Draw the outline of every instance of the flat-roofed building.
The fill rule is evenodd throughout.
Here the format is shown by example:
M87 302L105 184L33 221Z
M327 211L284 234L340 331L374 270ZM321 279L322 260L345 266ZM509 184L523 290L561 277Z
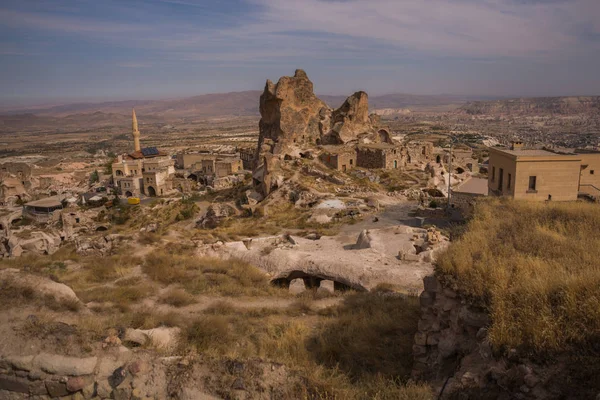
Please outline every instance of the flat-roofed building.
M593 196L598 199L600 199L600 152L592 150L575 150L576 154L581 157L581 172L579 184L579 191Z
M370 169L397 169L406 166L409 158L407 148L402 146L385 143L377 143L375 144L366 144L358 146L356 152L356 164L358 167Z
M574 153L559 153L546 150L532 149L524 149L522 143L516 142L510 148L499 148L493 147L489 148L488 191L489 195L502 196L509 196L517 199L541 201L545 200L562 201L573 201L577 199L582 161L582 156Z
M346 171L356 167L357 152L355 148L341 145L338 146L334 145L323 146L325 151L318 157L322 162L331 168L341 171Z

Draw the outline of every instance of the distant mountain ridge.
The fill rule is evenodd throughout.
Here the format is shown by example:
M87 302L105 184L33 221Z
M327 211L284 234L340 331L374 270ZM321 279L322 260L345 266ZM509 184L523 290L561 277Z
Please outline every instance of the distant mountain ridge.
M185 98L166 100L131 100L95 103L76 103L37 108L20 108L2 113L3 115L28 114L47 117L65 117L77 114L86 114L98 112L109 114L120 114L127 115L134 106L139 115L151 115L165 120L173 118L204 118L226 116L259 116L259 97L263 91L244 91L238 92L208 94ZM406 108L420 106L434 106L452 104L461 104L472 100L483 99L479 97L467 96L435 95L390 94L370 97L371 110L382 108ZM346 100L346 96L319 95L320 98L333 108L337 108Z
M600 96L566 96L564 97L545 97L508 99L488 101L476 101L467 103L459 108L457 112L473 115L524 115L565 114L563 115L586 113L600 113Z

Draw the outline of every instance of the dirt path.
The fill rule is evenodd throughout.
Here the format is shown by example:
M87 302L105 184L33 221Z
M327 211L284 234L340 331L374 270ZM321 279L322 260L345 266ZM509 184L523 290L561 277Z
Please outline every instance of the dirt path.
M216 305L224 303L234 308L247 310L256 309L285 309L291 306L300 300L299 298L258 297L232 297L216 296L200 295L195 297L197 302L188 306L177 308L164 304L158 303L148 298L140 304L139 308L149 307L158 312L170 312L174 311L180 314L187 315L194 315L203 313L205 310ZM316 300L310 302L312 309L318 310L337 305L343 300L343 297L339 296Z

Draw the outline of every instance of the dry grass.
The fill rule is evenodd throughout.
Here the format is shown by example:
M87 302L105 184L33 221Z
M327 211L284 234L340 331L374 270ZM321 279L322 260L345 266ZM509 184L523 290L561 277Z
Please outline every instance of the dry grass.
M417 297L386 296L375 293L350 295L336 311L337 318L331 323L324 325L318 335L311 340L310 348L318 362L329 367L336 367L347 373L352 380L358 380L368 376L382 376L389 379L405 380L410 373L412 366L412 345L420 312Z
M85 289L76 291L78 297L85 302L96 302L100 303L109 302L121 307L124 309L131 304L139 301L151 295L157 289L154 285L146 283L140 283L138 279L138 282L126 285L104 286L97 286L89 289Z
M168 304L175 307L183 307L192 304L196 302L193 296L181 289L173 288L175 289L169 289L167 292L160 296L159 300L161 303Z
M596 340L600 334L600 210L596 204L580 203L533 203L504 200L491 200L478 204L474 218L469 224L466 231L439 260L437 269L439 274L462 292L487 308L492 319L488 337L497 349L518 348L535 352L558 351L583 346Z
M267 276L255 267L237 259L224 260L213 258L205 258L182 254L183 255L170 254L163 250L157 250L146 257L142 266L143 271L153 280L165 284L179 284L189 293L195 295L203 293L209 293L227 296L237 296L286 295L286 291L271 286Z
M40 307L45 307L54 311L65 311L76 312L81 309L81 303L75 299L58 298L52 295L40 293L33 288L21 285L16 283L10 279L5 279L0 281L0 309L9 309L26 305L32 305Z
M28 271L36 273L49 271L53 270L64 269L65 265L65 261L78 261L82 258L75 253L74 246L68 245L60 248L58 251L51 255L26 254L20 257L12 259L0 259L0 268L14 268Z
M125 277L131 267L141 264L141 258L126 254L121 254L105 257L95 257L86 259L83 264L87 271L87 280L91 282L106 282Z
M217 303L205 311L204 315L188 324L183 332L184 346L191 346L208 357L242 360L259 358L282 363L302 374L307 380L303 390L309 390L311 398L334 399L431 399L430 389L424 386L405 385L412 365L412 339L416 331L419 309L415 298L403 298L366 293L350 294L329 318L318 317L310 310L311 315L289 317L287 311L254 314L248 310L241 310L226 302ZM312 309L307 300L303 300L303 308ZM290 309L297 309L299 305L293 304Z

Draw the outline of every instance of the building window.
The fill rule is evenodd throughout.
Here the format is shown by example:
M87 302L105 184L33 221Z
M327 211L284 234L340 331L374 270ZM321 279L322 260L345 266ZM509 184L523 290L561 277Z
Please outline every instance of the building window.
M511 187L512 180L512 176L509 172L507 179L508 177L507 182L507 189L510 189Z
M503 179L504 175L503 170L501 167L499 170L499 177L498 186L498 190L502 192L503 190Z
M535 191L536 189L536 185L537 177L535 176L530 176L529 179L529 190L531 191Z
M491 180L492 182L495 181L495 167L492 167L492 173Z
M594 170L590 170L590 175L594 175Z
M353 161L351 158L349 161L350 166L351 165L353 165Z

